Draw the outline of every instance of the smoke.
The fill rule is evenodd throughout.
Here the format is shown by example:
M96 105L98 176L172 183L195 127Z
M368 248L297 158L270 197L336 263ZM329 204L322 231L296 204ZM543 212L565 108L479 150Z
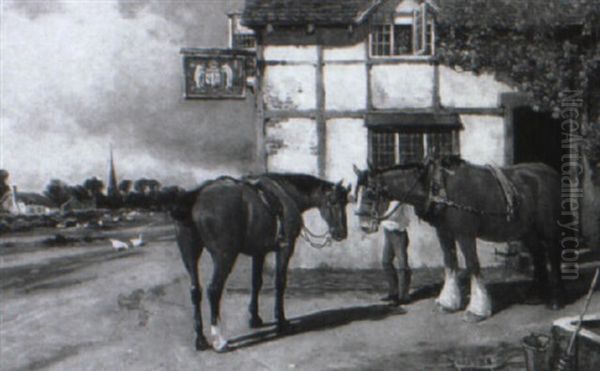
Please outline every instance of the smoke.
M181 47L225 47L227 38L227 10L241 9L242 1L136 1L108 1L52 2L4 1L2 11L2 100L0 142L0 166L11 173L12 182L26 189L41 189L52 178L60 178L72 183L80 182L90 176L106 177L109 143L113 144L118 175L126 178L155 177L165 184L193 185L206 177L222 173L244 173L251 164L254 151L254 99L214 101L186 101L182 99L183 72L180 51Z

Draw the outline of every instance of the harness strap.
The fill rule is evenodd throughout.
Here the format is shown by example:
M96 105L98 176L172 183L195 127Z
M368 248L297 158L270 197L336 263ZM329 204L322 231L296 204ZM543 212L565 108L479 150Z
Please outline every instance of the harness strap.
M283 226L284 222L284 215L283 206L280 199L267 187L262 183L260 178L248 178L250 177L244 179L245 183L249 185L256 192L268 211L276 220L276 235L275 237L276 241L280 243L285 242L284 230Z
M484 216L504 216L508 222L513 220L516 209L517 191L514 185L498 167L494 167L490 165L485 165L498 182L501 188L507 205L506 212L490 212L478 209L468 205L460 204L448 199L444 182L442 178L442 171L447 170L440 165L436 165L434 169L435 172L432 177L432 181L429 188L428 198L426 202L426 210L432 211L433 205L442 205L468 212Z
M295 212L298 216L300 225L300 235L311 247L319 249L331 245L332 241L331 237L328 231L321 235L316 234L308 229L304 223L301 212L299 211L294 203L288 206L293 208ZM283 188L279 183L271 179L267 178L271 184L276 187L278 191L284 195L287 195L286 191ZM318 242L313 239L322 239L322 241ZM285 234L285 230L283 227L281 232ZM283 211L283 215L285 219L285 214Z
M515 209L515 203L516 199L517 191L513 183L509 180L501 169L495 166L487 165L488 170L490 171L497 181L503 193L506 203L506 214L507 221L511 221L514 217Z

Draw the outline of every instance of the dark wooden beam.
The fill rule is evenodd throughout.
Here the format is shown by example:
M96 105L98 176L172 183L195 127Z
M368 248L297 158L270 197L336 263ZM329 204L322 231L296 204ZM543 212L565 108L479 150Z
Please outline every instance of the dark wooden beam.
M317 53L316 82L316 114L317 136L317 157L318 155L317 161L318 173L319 177L324 177L326 172L326 159L327 141L325 111L325 98L324 75L323 71L324 67L323 58L323 45L317 45Z

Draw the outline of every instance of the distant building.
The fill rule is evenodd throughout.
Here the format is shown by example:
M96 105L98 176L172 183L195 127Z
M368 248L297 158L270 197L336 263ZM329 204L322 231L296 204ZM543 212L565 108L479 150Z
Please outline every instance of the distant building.
M36 215L46 215L58 211L57 206L48 198L43 195L36 193L29 193L17 192L17 188L13 186L13 192L12 192L14 200L13 213L19 214Z

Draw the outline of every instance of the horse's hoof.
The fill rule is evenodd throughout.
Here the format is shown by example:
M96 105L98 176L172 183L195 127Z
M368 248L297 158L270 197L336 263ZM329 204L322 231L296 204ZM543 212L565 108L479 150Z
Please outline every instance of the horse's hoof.
M486 316L482 316L474 313L470 311L466 311L463 316L463 320L468 323L477 323L485 320L490 317Z
M218 353L223 353L228 351L229 349L229 347L227 341L223 340L219 341L220 340L215 340L212 345L213 349Z
M448 308L443 306L439 303L436 302L436 306L435 308L438 313L447 314L451 314L455 313L459 311L459 309Z
M210 345L204 337L202 336L203 337L198 337L196 340L196 350L199 351L203 351L208 349L211 347Z
M249 321L249 327L252 328L259 328L263 326L264 325L263 320L259 317L261 316L255 316L257 317L252 317Z

